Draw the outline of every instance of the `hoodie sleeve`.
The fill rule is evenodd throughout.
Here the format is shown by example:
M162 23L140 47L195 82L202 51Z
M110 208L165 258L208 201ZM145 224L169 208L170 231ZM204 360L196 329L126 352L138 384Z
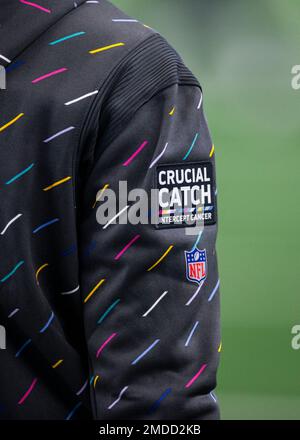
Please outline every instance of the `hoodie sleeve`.
M198 420L219 418L218 404L214 391L221 344L219 326L219 284L216 253L217 218L214 149L203 111L202 91L196 79L187 71L178 55L166 46L172 57L153 48L135 55L114 81L113 89L102 106L97 128L90 129L94 147L85 163L85 176L82 180L79 206L80 277L86 341L90 368L91 398L95 419L105 420L120 419L153 420L175 419Z

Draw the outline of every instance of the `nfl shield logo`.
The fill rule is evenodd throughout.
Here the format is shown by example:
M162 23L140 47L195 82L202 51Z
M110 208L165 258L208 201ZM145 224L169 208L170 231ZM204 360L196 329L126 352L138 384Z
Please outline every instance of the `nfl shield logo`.
M207 264L206 249L200 251L196 246L191 252L185 251L186 269L186 275L188 280L199 284L206 279L207 273Z

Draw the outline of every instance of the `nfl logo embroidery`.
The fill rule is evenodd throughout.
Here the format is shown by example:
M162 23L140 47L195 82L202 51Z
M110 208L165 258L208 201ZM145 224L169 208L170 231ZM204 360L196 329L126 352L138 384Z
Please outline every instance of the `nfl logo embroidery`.
M206 249L200 251L196 246L191 252L185 251L186 271L186 276L189 281L194 282L198 284L202 283L206 279L207 273L207 262Z

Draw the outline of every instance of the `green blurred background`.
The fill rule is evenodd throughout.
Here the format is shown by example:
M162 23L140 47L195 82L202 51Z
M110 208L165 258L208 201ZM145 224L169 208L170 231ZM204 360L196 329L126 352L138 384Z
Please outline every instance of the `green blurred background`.
M114 4L164 35L180 54L188 66L199 79L203 87L205 111L216 148L220 217L218 246L222 291L223 354L219 373L217 394L220 400L223 419L300 419L300 352L291 348L291 328L296 324L300 324L299 263L300 238L298 228L300 221L299 196L300 192L300 92L291 88L291 67L300 63L300 0L111 0Z

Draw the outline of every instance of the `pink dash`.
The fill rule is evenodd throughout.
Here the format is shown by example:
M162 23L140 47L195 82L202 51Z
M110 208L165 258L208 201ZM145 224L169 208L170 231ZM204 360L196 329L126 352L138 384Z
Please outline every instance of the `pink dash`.
M27 398L30 394L34 388L37 382L37 379L34 379L32 383L29 388L21 399L19 400L18 404L21 405L22 405Z
M100 347L97 352L96 357L97 359L105 347L117 334L118 333L113 333Z
M34 84L39 82L50 77L66 71L69 70L66 68L63 68L56 70L52 72L46 74L33 80L32 83Z
M42 11L47 13L51 13L51 10L45 8L35 3L24 0L20 0L21 3L34 7Z
M207 364L203 364L202 366L195 376L186 384L185 388L189 388L196 380L202 373L206 368L207 366Z
M140 238L140 235L136 235L124 248L120 251L114 259L117 260L119 260L126 251Z
M140 146L133 154L123 165L124 166L128 166L134 159L144 148L148 143L148 141L144 141Z

